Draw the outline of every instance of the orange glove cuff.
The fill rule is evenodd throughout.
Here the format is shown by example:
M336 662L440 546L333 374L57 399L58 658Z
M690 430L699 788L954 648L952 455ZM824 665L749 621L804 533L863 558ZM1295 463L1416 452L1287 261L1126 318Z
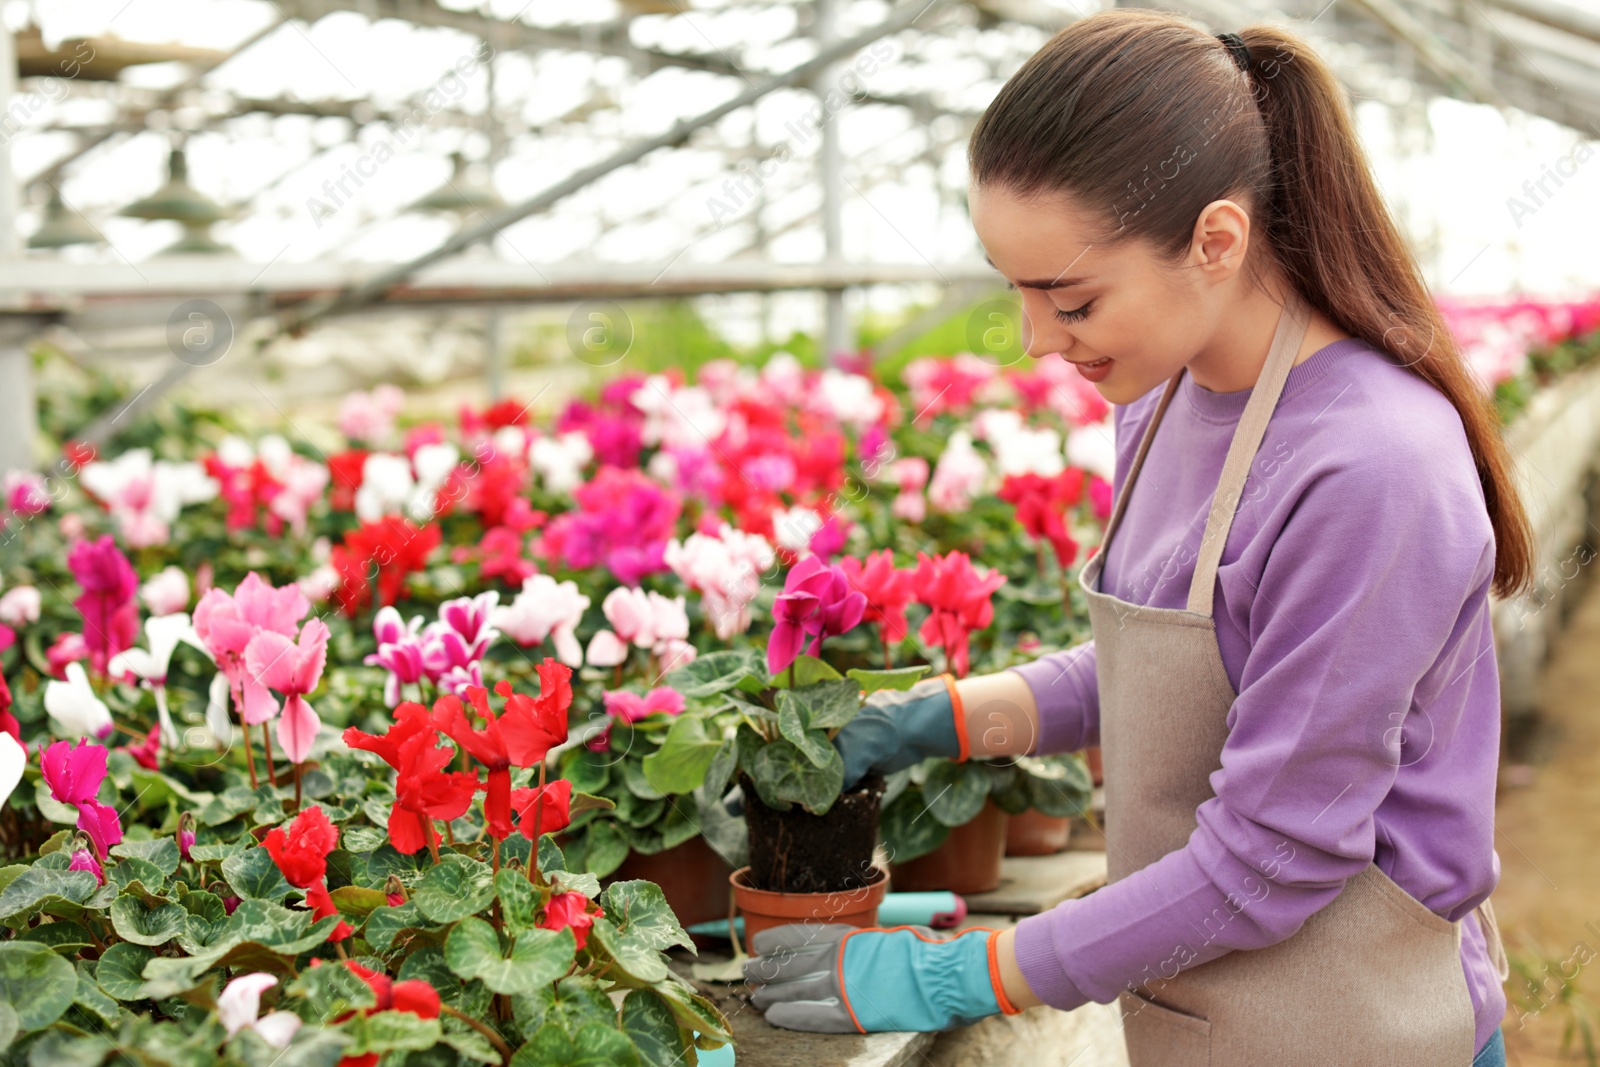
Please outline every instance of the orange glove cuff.
M970 754L970 748L967 730L966 715L962 701L956 685L956 678L951 673L945 673L940 676L945 683L952 704L955 732L958 743L957 761L968 761Z

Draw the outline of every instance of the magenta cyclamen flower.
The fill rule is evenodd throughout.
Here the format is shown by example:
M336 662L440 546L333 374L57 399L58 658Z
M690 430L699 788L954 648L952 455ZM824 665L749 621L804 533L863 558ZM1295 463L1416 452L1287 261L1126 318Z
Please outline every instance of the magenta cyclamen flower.
M795 565L787 575L784 592L774 599L774 627L768 642L768 670L775 675L788 667L803 650L807 636L812 638L809 654L818 655L824 638L846 633L860 623L867 604L865 595L854 589L841 568L825 566L816 556L808 556Z
M409 623L403 622L399 612L390 605L379 610L374 621L374 634L378 644L378 651L363 658L366 664L383 666L389 673L385 686L385 701L392 709L401 702L401 685L414 685L427 675L423 640L419 633L422 623L422 616L414 616Z
M40 761L42 776L56 801L77 806L79 813L77 827L89 837L102 862L111 848L123 839L117 810L99 802L95 797L107 773L107 750L84 740L76 744L60 740L45 748L40 746Z
M56 741L47 748L40 744L40 764L42 775L54 799L64 804L79 805L94 798L107 774L108 751L102 746L90 743L85 739L75 744L68 741Z
M264 630L252 638L244 654L248 674L259 683L278 691L286 698L277 730L278 739L289 759L296 764L305 761L321 721L305 697L318 687L325 664L329 629L321 619L313 618L304 624L296 644L280 633Z
M84 619L83 636L88 648L91 666L96 673L103 673L112 657L133 645L138 632L138 611L135 598L138 588L138 578L126 557L118 548L113 537L108 534L92 542L85 540L73 546L68 555L68 565L83 592L72 602Z
M121 842L122 832L119 816L116 809L95 800L90 800L79 805L79 820L76 826L89 837L100 859L104 861L109 852L109 848Z
M73 853L67 869L88 871L94 874L98 882L103 885L105 880L102 866L91 851L80 849Z

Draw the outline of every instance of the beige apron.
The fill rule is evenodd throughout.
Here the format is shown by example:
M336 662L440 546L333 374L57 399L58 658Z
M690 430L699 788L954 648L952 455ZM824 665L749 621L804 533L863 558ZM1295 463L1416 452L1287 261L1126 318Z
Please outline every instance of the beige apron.
M1131 1067L1468 1067L1474 1056L1474 1014L1461 963L1461 926L1431 912L1372 863L1288 939L1262 950L1240 950L1186 970L1177 945L1172 959L1153 962L1137 993L1124 990L1119 997ZM1218 564L1245 480L1309 322L1310 309L1296 293L1280 316L1266 363L1235 431L1212 505L1185 610L1136 605L1097 591L1100 569L1158 425L1184 373L1171 377L1147 428L1098 551L1079 571L1096 643L1110 882L1128 877L1185 843L1197 825L1196 808L1213 794L1208 776L1219 767L1228 713L1236 695L1223 666L1211 610ZM1205 925L1213 931L1271 889L1266 870L1254 885L1235 887L1233 906ZM1476 910L1492 957L1504 978L1506 962L1488 901Z

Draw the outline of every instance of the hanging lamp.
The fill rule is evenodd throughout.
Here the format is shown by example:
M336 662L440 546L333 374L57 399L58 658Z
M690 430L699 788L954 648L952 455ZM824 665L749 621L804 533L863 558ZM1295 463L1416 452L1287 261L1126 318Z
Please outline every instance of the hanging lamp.
M40 226L28 239L27 246L34 249L57 249L76 244L95 244L104 243L105 239L93 225L79 212L67 208L58 187L52 186L51 195Z
M125 207L118 214L122 216L153 220L171 220L182 224L185 233L175 242L157 255L196 254L226 254L234 251L210 235L212 223L231 217L231 212L197 191L188 181L185 150L175 146L169 154L169 177L165 184L152 194Z

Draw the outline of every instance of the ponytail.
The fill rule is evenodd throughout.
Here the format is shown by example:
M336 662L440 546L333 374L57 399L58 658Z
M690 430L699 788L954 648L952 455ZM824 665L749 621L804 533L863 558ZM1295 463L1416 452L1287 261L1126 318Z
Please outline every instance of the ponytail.
M1242 71L1228 45L1174 16L1149 10L1115 8L1072 23L1054 37L1008 81L979 121L968 145L972 182L1039 199L1064 192L1080 204L1105 204L1103 229L1092 241L1102 247L1139 239L1173 262L1187 252L1199 211L1215 199L1232 198L1248 211L1262 238L1251 274L1258 280L1270 267L1329 320L1435 386L1459 412L1478 473L1497 544L1492 592L1506 598L1530 587L1533 567L1532 532L1512 478L1510 461L1492 400L1474 377L1420 275L1419 268L1375 185L1338 80L1305 39L1276 27L1257 25L1238 32L1249 53Z

